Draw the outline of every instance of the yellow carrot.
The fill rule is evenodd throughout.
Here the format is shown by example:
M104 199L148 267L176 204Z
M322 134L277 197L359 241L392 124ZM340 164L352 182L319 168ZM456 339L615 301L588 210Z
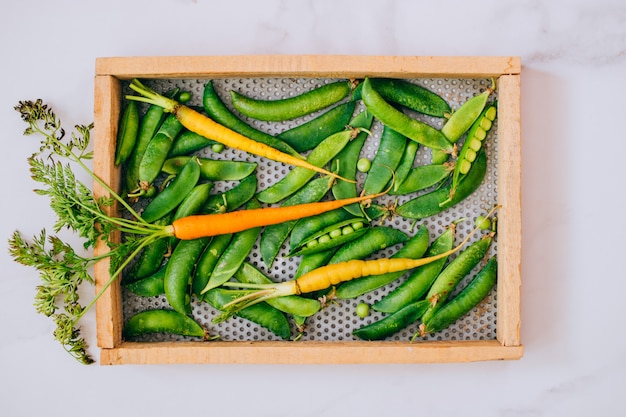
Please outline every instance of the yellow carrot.
M312 170L322 174L353 183L356 181L347 179L320 167L311 164L304 159L280 151L263 143L253 140L217 123L208 117L186 106L159 94L142 84L139 80L134 79L129 87L142 96L126 96L127 99L149 103L162 107L164 111L173 114L185 128L198 134L221 143L226 146L275 161Z

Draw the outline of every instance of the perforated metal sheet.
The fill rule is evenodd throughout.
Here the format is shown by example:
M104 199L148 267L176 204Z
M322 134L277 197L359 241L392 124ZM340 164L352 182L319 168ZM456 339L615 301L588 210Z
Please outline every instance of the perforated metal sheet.
M467 218L457 226L456 242L462 240L474 226L473 219L493 207L497 201L497 119L484 144L488 159L488 170L483 183L475 193L464 201L440 214L418 222L427 226L430 232L431 243L454 220ZM353 330L382 318L383 314L373 311L364 320L355 315L355 306L361 302L374 303L401 283L406 275L394 283L352 300L336 300L305 322L306 328L300 340L341 341L357 340L352 334ZM256 79L227 78L213 80L214 87L225 103L232 110L228 91L232 89L253 97L271 99L296 95L335 80L329 79L260 78ZM442 332L427 336L422 340L487 340L496 339L497 295L495 287L488 297L467 315ZM236 317L217 325L211 322L218 314L211 306L193 299L192 304L194 318L222 340L282 340L267 330L251 322ZM466 100L489 87L492 81L488 79L455 79L434 78L409 80L436 92L448 101L453 109L457 109ZM208 148L199 152L198 155L215 159L253 161L258 163L257 175L260 191L282 178L292 167L226 148L222 153L214 153ZM293 278L299 258L286 258L287 248L283 247L272 267L268 270L261 260L256 244L248 260L277 282ZM143 310L169 307L165 297L143 298L123 290L123 311L126 319ZM151 80L146 83L160 92L177 86L194 94L190 105L201 106L205 80ZM264 122L242 118L258 129L274 135L293 127L316 116L319 112L300 119L284 122ZM377 150L382 130L380 123L376 121L360 155L372 159ZM413 220L396 216L384 222L413 236L415 228ZM409 340L417 330L418 322L393 336L390 340ZM416 195L394 197L386 196L378 201L384 204L401 204ZM442 119L411 113L415 117L437 128L442 127ZM171 340L185 340L184 337L160 334L147 336L142 341ZM420 147L414 165L430 163L430 152ZM211 193L220 193L234 186L235 182L215 182ZM400 246L395 246L377 253L372 258L392 255ZM471 277L481 268L480 264L457 288L455 293L465 286ZM490 255L497 254L497 236L490 250ZM358 184L362 184L366 174L357 173ZM364 108L359 102L356 112ZM294 324L292 335L298 335Z

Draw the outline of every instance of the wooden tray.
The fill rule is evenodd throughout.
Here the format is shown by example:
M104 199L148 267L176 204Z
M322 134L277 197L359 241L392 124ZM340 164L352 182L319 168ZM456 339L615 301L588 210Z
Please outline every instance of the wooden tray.
M520 83L521 63L519 57L434 57L390 56L317 56L259 55L252 56L100 58L96 60L94 137L95 147L94 172L108 183L115 185L120 183L120 172L114 165L115 144L122 98L122 81L134 78L173 79L180 78L205 79L231 77L248 78L263 77L358 78L366 77L421 78L485 78L494 77L498 79L498 203L502 206L498 214L498 298L496 340L463 341L387 342L336 341L322 342L305 341L161 342L141 343L123 341L121 334L123 324L120 282L115 282L97 302L96 311L98 345L101 349L100 364L203 363L278 363L282 364L345 363L409 363L462 362L486 360L519 359L524 354L520 338L521 276L521 170ZM109 262L105 259L95 266L96 291L100 290L108 279ZM96 255L108 251L104 243L96 247ZM95 183L96 196L104 191ZM116 214L116 207L111 207L111 213Z

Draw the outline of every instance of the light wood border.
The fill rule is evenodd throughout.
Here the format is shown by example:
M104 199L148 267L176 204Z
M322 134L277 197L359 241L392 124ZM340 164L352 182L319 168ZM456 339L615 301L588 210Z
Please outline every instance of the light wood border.
M498 299L497 340L480 341L408 342L208 342L145 343L123 342L121 335L122 322L121 291L118 282L114 282L96 304L98 345L101 349L100 364L123 364L189 363L242 364L319 364L464 362L490 360L519 359L523 354L520 333L521 309L521 101L520 88L521 60L517 57L462 57L253 55L244 56L100 58L96 60L94 123L95 157L94 172L109 184L119 184L120 175L113 163L113 159L121 99L121 80L135 78L295 77L360 78L367 76L380 76L400 78L450 77L457 78L475 78L494 77L498 79L499 96L498 107L498 200L502 207L498 214ZM96 290L101 289L108 279L108 261L102 261L95 266ZM96 255L107 250L106 245L97 245ZM103 190L96 184L94 191L100 196Z

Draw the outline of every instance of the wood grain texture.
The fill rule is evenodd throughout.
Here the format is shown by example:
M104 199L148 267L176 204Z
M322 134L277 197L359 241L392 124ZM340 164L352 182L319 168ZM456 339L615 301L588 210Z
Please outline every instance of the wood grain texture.
M341 78L361 78L367 76L409 78L418 75L422 77L496 77L502 74L519 74L521 70L520 58L516 57L426 57L404 56L298 55L252 55L248 56L142 57L98 58L96 62L96 75L112 75L121 79L140 78L214 78L229 77L235 74L241 77L318 77Z
M520 75L507 75L499 77L498 86L498 200L502 207L498 213L498 284L497 339L505 346L520 346L521 300L522 215L521 194L521 130Z
M95 89L93 142L94 146L94 173L117 192L121 174L114 164L115 150L121 99L121 88L119 80L111 76L96 76L94 83ZM121 306L121 292L119 283L114 283L98 300L96 304L97 339L99 347L110 348L119 345L121 338L122 315ZM109 278L109 259L104 259L95 264L94 273L96 284L96 294L102 290ZM107 244L101 241L96 246L94 250L95 257L109 252ZM94 182L94 197L109 196L98 182ZM117 205L105 208L108 215L117 216ZM111 238L119 242L120 236L116 235Z
M114 349L102 349L100 363L104 365L135 364L386 364L467 362L493 360L510 360L519 359L522 355L522 347L505 347L495 341L416 342L411 344L406 342L244 342L163 342L146 344L142 343L124 343Z

